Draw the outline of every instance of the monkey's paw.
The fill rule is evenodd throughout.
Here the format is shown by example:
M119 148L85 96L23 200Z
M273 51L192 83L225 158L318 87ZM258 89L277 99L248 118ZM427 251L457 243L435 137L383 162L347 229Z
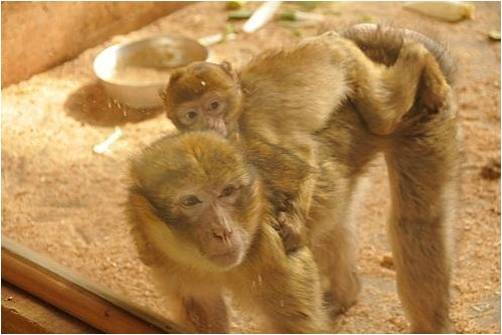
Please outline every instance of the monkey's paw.
M351 272L350 278L347 278L347 282L343 285L343 288L338 288L336 292L330 290L324 293L324 301L331 317L335 317L346 312L347 310L357 302L358 297L361 290L361 284L358 276L355 272Z
M290 213L283 211L279 211L277 217L277 230L281 238L285 249L287 254L289 254L299 249L305 245L305 238L303 228L303 224L297 216L292 213Z

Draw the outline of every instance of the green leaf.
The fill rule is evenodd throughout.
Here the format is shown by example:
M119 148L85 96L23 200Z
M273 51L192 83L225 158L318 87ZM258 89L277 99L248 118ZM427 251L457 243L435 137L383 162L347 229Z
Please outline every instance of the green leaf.
M286 11L281 12L280 16L280 20L287 21L297 21L297 17L296 16L295 11L286 10Z
M253 11L251 10L247 10L241 9L243 10L239 10L233 11L228 13L228 19L231 20L238 20L247 19L251 17L253 13Z
M233 10L241 9L244 5L245 5L246 1L228 1L226 4L226 9Z

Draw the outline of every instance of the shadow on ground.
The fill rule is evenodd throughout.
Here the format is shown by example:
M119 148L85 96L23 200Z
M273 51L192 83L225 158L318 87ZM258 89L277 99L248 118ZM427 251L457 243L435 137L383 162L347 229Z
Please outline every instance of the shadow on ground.
M128 123L136 123L156 117L162 112L162 108L144 109L135 109L124 105L108 97L102 85L97 81L90 84L83 86L71 94L66 101L64 105L64 109L69 116L83 123L98 126L110 127L122 125Z

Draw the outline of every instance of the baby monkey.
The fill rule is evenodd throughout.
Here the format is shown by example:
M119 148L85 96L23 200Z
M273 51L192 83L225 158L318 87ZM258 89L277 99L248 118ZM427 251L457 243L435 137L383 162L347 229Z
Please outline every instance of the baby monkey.
M303 161L306 168L302 176L291 185L292 179L287 182L288 190L284 189L282 184L271 179L268 185L280 233L287 251L291 252L303 245L306 226L302 223L308 216L318 168L317 155L317 144L310 135L324 127L332 112L349 100L363 117L372 132L381 135L389 134L402 117L412 106L423 65L424 48L418 47L416 43L404 44L395 63L391 66L377 63L368 58L355 43L331 31L322 35L308 39L292 47L268 51L258 56L237 73L228 62L217 64L202 62L193 63L172 73L169 84L161 94L167 111L167 115L178 129L183 131L212 129L234 141L238 141L247 148L264 145L276 146L295 154L297 158ZM282 164L279 157L272 155L270 161L256 164L260 170L271 166L281 166L280 172L285 174L289 164Z

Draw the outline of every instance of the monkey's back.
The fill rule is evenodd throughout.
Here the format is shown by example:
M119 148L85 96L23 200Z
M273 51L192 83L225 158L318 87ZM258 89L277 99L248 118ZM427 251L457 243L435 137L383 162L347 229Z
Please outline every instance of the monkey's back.
M456 70L456 65L446 46L431 38L418 32L412 30L395 28L388 26L373 24L358 24L340 33L342 36L354 42L369 58L375 62L384 64L388 66L392 65L397 60L400 51L403 45L406 41L413 41L422 44L434 57L438 63L445 77L449 84L453 83Z
M348 92L349 88L345 80L345 74L346 52L342 48L334 49L330 38L319 36L292 47L265 52L250 62L239 74L243 90L246 95L240 122L241 127L253 129L268 137L270 132L284 136L285 131L293 133L300 131L310 133L320 129L324 124L333 110Z

